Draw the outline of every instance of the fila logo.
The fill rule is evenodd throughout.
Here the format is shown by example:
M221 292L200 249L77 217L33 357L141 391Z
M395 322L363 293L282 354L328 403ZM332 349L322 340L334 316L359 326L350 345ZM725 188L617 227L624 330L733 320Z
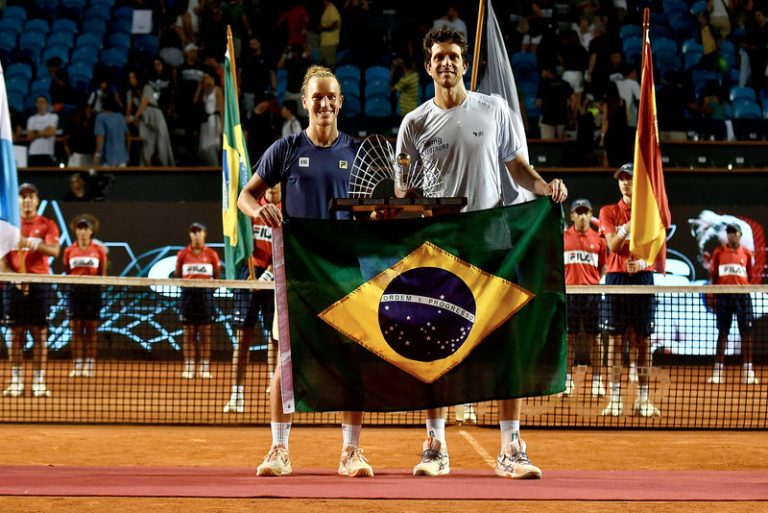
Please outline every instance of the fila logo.
M300 157L299 162L299 167L309 167L309 158L307 157Z
M473 131L474 136L477 137L482 137L484 135L484 131Z
M581 264L590 265L596 267L599 265L598 254L584 251L564 251L564 261L565 265L572 264Z
M339 168L342 169L348 169L348 161L344 160L340 160L339 163Z

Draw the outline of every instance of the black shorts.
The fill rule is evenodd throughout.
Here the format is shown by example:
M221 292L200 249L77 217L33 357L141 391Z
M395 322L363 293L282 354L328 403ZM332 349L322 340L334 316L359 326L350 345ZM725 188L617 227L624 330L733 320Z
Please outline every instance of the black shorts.
M243 328L255 327L259 322L260 318L259 313L261 313L261 325L264 330L271 331L274 312L274 291L270 290L260 290L236 289L234 292L234 301L233 322L236 327ZM257 278L264 272L264 269L256 267L254 271ZM247 279L249 271L245 268L240 279Z
M182 324L189 325L208 325L213 323L214 305L213 294L215 289L207 288L193 288L182 288L179 303L179 317Z
M25 326L44 327L48 325L49 307L53 290L52 285L45 283L35 283L27 284L29 293L25 294L14 284L7 283L5 287L5 322L10 326Z
M569 294L567 297L567 312L568 334L576 334L582 331L591 335L596 335L600 333L600 326L602 302L600 294Z
M645 337L650 336L654 331L654 320L656 305L654 294L606 294L607 310L607 331L612 334L623 334L630 326L639 335ZM640 272L635 274L623 273L606 273L605 285L653 285L653 272Z
M718 331L727 335L731 328L733 316L736 315L738 325L740 334L751 329L753 321L753 314L751 298L749 294L744 294L718 294L714 295L717 324Z
M71 320L76 320L97 321L101 319L100 315L102 303L101 289L99 285L72 285L69 294L69 314Z

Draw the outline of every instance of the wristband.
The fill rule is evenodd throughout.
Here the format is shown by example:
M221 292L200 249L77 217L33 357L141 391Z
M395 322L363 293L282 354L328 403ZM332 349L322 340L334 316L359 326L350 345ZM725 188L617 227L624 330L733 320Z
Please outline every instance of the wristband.
M623 239L626 239L628 235L628 234L624 226L622 225L619 229L617 233L617 235Z
M638 265L638 270L641 271L645 270L648 266L647 262L645 260L641 259L636 261L637 267Z
M274 276L272 272L268 270L265 270L261 275L258 280L259 281L274 281Z
M42 239L38 238L28 238L28 242L29 248L33 251L37 251L37 250L42 242Z

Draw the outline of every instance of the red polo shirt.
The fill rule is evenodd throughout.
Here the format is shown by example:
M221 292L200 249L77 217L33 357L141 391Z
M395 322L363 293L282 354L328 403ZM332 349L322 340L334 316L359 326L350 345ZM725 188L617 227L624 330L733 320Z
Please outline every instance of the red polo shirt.
M618 203L602 207L599 214L600 226L600 233L604 238L607 233L618 233L619 227L629 222L631 215L631 207L625 203L622 198ZM620 248L616 251L609 251L607 259L607 267L606 272L616 272L627 273L626 264L631 257L629 248L631 243L628 236ZM652 272L657 270L663 273L663 260L665 259L666 247L666 242L662 247L655 263L647 267L646 271Z
M46 244L58 244L60 234L59 230L54 221L39 215L29 219L21 219L21 235L30 238L35 238L39 239ZM50 274L49 257L36 251L30 251L26 249L22 251L25 253L26 272L34 274ZM10 253L9 263L14 272L20 272L19 257L19 251L15 250Z
M606 263L606 244L604 239L599 236L597 232L589 228L583 233L578 231L572 226L565 231L564 238L564 250L565 280L567 285L597 285L601 277L600 271Z
M218 254L212 249L205 245L199 253L195 253L190 244L178 253L176 267L177 276L180 276L185 279L213 279L220 268L220 260Z
M742 245L734 249L726 245L714 249L711 261L711 269L712 283L722 285L748 285L751 274L754 260L752 252Z
M85 248L81 248L77 243L73 244L65 249L63 257L63 261L66 273L71 275L90 276L101 276L106 266L106 252L102 246L91 242L91 244Z

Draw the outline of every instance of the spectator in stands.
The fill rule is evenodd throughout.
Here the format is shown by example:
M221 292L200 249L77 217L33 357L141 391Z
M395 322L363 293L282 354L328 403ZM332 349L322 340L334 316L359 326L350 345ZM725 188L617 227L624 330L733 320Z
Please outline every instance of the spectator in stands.
M296 134L302 132L302 125L296 117L297 111L297 105L295 101L291 100L285 100L281 109L281 114L283 118L282 137L288 136L292 134Z
M725 119L726 121L726 107L722 97L721 88L717 81L709 80L705 85L702 95L701 104L699 110L703 119L701 124L697 129L703 137L714 140L725 140L726 132Z
M231 396L224 408L224 413L244 413L244 386L248 361L249 348L254 342L255 329L261 317L261 326L264 332L271 332L275 330L274 313L274 293L270 290L252 290L236 289L235 294L235 306L234 319L238 329L238 342L233 353L232 362L233 367L232 374L233 383ZM265 225L263 221L253 217L253 232L254 246L251 258L254 266L254 279L264 282L274 281L272 265L272 228ZM272 204L281 210L280 184L268 189L259 201L261 205ZM268 347L268 370L271 384L276 364L277 350L275 338L271 336ZM247 266L241 271L241 279L250 279L250 272Z
M573 24L572 27L576 33L577 37L577 41L581 44L585 51L589 49L589 45L593 37L593 26L588 16L580 16L578 24Z
M161 166L175 166L170 136L164 114L159 107L158 100L160 96L160 91L155 90L150 83L146 83L135 73L131 73L130 78L132 88L128 91L126 117L128 123L138 124L138 134L141 139L142 148L140 162L141 166L152 166L154 156Z
M159 56L166 63L174 68L180 66L184 61L184 55L181 50L187 45L194 45L195 39L190 40L185 32L176 24L169 20L167 24L161 28L158 38Z
M117 112L118 105L114 97L108 96L103 101L104 110L96 116L94 130L96 137L96 145L92 163L99 165L125 167L129 161L128 142L130 135L124 116Z
M640 85L637 79L637 69L625 63L623 72L620 76L617 74L612 75L612 80L615 84L619 95L624 102L627 112L627 119L628 127L632 130L637 127L638 119L637 120L640 95Z
M27 138L30 142L28 152L28 167L46 167L55 166L56 162L55 157L55 141L59 120L58 115L49 111L49 103L46 97L41 95L36 98L36 103L37 113L28 118L26 127L27 133Z
M11 330L11 341L9 349L9 356L11 368L11 383L3 392L3 396L18 397L24 393L23 362L23 353L27 332L31 336L33 343L33 371L32 394L35 398L51 396L45 382L45 374L47 363L47 344L49 307L53 291L51 284L35 283L18 283L5 286L5 323ZM37 214L40 201L37 187L29 183L24 183L19 188L19 206L21 217L21 237L18 250L11 251L6 257L6 266L10 272L49 275L50 271L49 257L57 258L60 252L59 237L59 230L55 222Z
M277 26L286 26L287 30L287 47L297 45L304 47L307 43L307 31L310 19L308 12L302 1L292 1L291 4L294 4L280 14L277 20Z
M699 68L709 70L716 69L716 65L719 58L718 43L720 37L715 28L710 24L709 17L709 13L706 7L702 7L697 13L697 20L699 31L699 41L703 47L703 53L700 61L698 65Z
M95 117L89 105L85 105L78 108L73 114L71 121L71 125L65 137L64 147L68 158L68 166L88 166L92 164L92 158L96 144L94 132L94 125Z
M572 99L573 91L570 85L558 75L554 63L546 63L541 73L541 80L536 99L536 105L541 111L540 126L542 139L554 139L565 140L565 128L572 112Z
M229 0L223 2L222 6L224 14L225 21L229 24L231 28L236 59L240 57L243 39L248 40L252 32L250 23L242 0Z
M349 51L348 63L354 64L362 68L369 66L373 59L376 51L378 49L374 39L370 37L368 22L369 10L368 0L345 0L342 15L344 22L343 29L341 35L341 47Z
M184 380L195 378L195 363L198 362L197 378L211 379L210 365L211 345L211 328L214 313L213 288L204 288L182 287L179 305L179 314L183 327L183 348L184 367L181 376ZM189 230L190 244L178 253L176 264L176 277L184 279L201 279L208 280L220 278L220 259L214 250L205 245L207 231L203 224L195 222L190 225ZM197 359L195 353L195 342L196 338L198 343Z
M393 59L390 77L397 77L396 73L402 70L402 74L399 79L390 86L390 91L399 93L398 105L399 107L399 115L402 116L415 109L419 104L419 90L420 86L419 77L414 61L409 55L404 58Z
M579 165L592 166L596 164L595 152L596 144L596 133L601 122L601 113L599 104L595 103L592 94L588 93L584 95L576 116L577 135L576 144Z
M95 360L97 353L97 330L102 302L100 285L72 285L69 291L69 304L68 309L72 334L71 345L73 365L68 377L93 377L95 373ZM107 258L105 247L92 239L98 229L98 221L92 216L84 214L74 219L70 226L75 234L75 239L71 245L64 250L63 261L65 273L69 275L84 276L106 276Z
M263 54L261 41L253 36L249 42L248 52L244 55L242 60L238 61L239 67L238 83L243 96L243 107L247 118L252 117L254 106L276 90L276 73L272 66L267 63Z
M591 201L585 199L576 199L571 203L570 216L572 226L566 230L564 238L565 285L598 285L605 270L607 256L605 242L590 226L593 216ZM600 294L567 294L568 343L567 354L566 397L574 392L574 384L572 372L575 356L576 345L580 334L584 333L591 342L592 351L591 355L592 381L591 392L593 396L605 396L605 390L602 379L603 347L600 327L602 303Z
M282 131L283 119L281 113L281 108L277 100L273 95L267 96L254 107L252 116L244 122L245 133L248 149L252 160L257 160L262 154L280 135ZM286 98L284 102L294 101Z
M768 22L765 15L768 8L755 3L752 12L752 17L745 20L745 26L746 32L743 44L748 54L751 68L751 86L758 90L768 87Z
M220 165L222 138L222 121L224 106L224 97L221 89L217 84L217 77L210 71L205 71L195 96L195 104L202 104L202 111L199 134L198 155L201 166L216 166Z
M319 59L318 63L334 69L336 65L336 55L340 41L340 35L342 23L341 15L332 0L324 0L324 9L320 21L320 36Z
M197 42L197 35L199 32L199 14L201 10L201 1L204 5L205 0L188 0L187 9L176 18L175 26L178 28L183 39L184 44L193 43Z
M199 40L207 55L211 55L218 61L223 61L227 43L227 23L224 16L224 11L218 2L206 2L200 18L200 35Z
M601 104L602 116L602 123L599 147L605 150L603 166L619 167L619 162L628 162L632 157L632 141L628 126L626 105L619 95L615 83L609 82L606 94Z
M639 295L607 294L607 302L609 342L610 390L608 406L602 411L602 416L620 416L623 412L621 385L623 342L628 342L631 355L633 347L637 349L639 366L637 379L639 383L638 396L633 406L633 414L645 417L659 416L660 412L649 398L649 387L652 358L650 347L650 337L654 329L655 300L653 294ZM614 174L622 197L617 204L602 207L599 216L601 233L605 238L609 252L605 285L653 285L653 271L663 272L657 262L650 265L630 254L630 223L632 211L632 183L634 170L632 164L624 164ZM662 255L666 252L666 244L659 250Z
M205 70L198 60L198 46L189 43L185 48L184 56L185 61L177 70L178 83L175 96L175 110L177 114L178 124L185 130L184 143L185 151L182 155L194 156L198 147L199 121L202 110L202 105L195 106L195 96ZM196 163L195 157L186 164Z
M605 27L600 23L595 23L593 29L593 37L589 44L589 60L587 72L585 78L590 85L588 89L596 98L601 98L605 92L603 87L608 80L610 74L609 67L612 50L611 42L605 33Z
M467 40L469 35L466 24L463 20L459 18L459 12L457 6L453 4L447 6L446 15L434 20L432 27L433 29L448 28L460 33L465 40Z
M77 172L71 174L69 180L70 188L63 197L63 201L88 201L91 199L87 189L86 183L81 173Z
M724 40L731 32L730 16L732 9L731 0L708 0L708 5L710 17L710 23Z
M80 94L70 86L69 81L68 73L62 66L62 61L60 57L52 57L46 63L48 73L51 78L50 88L51 100L54 111L59 111L65 105L76 105L80 103Z
M148 83L151 87L156 97L158 109L159 107L168 122L173 114L173 99L175 84L173 74L163 60L158 57L153 60L153 68L149 75Z
M571 87L573 91L573 101L572 103L574 111L581 105L582 95L585 86L584 81L584 73L588 67L589 55L586 49L577 42L578 36L574 31L570 30L563 35L565 44L561 47L561 52L563 67L563 73L562 77Z
M293 45L284 52L278 64L278 69L286 69L286 90L283 98L299 102L301 98L301 92L304 74L312 63L310 59L310 53L307 48ZM303 107L298 110L301 117L307 117Z
M743 367L742 382L748 385L756 385L760 383L752 367L751 343L752 339L753 313L751 298L749 293L741 294L714 294L718 333L715 364L712 376L706 380L708 384L725 384L724 369L725 350L734 315L736 315L741 343L741 354ZM712 285L749 285L754 271L754 257L751 251L739 243L742 235L739 225L734 223L726 226L727 242L714 250L710 265L711 279Z

